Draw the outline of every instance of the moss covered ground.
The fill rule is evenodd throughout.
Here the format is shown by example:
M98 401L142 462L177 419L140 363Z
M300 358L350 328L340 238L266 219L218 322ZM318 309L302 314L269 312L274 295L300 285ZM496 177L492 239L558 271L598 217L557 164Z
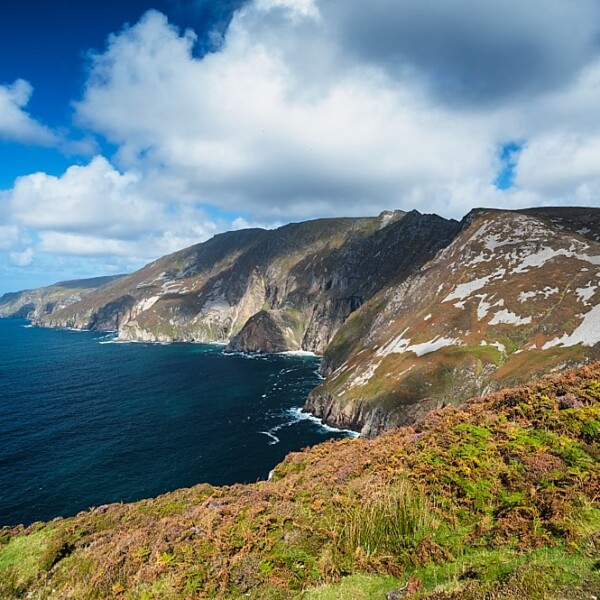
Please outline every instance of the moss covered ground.
M438 599L523 598L589 599L600 594L600 362L560 376L472 400L467 405L437 410L416 426L399 429L372 440L346 440L327 443L288 456L275 470L271 481L220 488L201 485L137 503L105 506L50 523L0 530L0 598L108 598L149 600L163 598L384 598L387 592L406 587L405 597Z

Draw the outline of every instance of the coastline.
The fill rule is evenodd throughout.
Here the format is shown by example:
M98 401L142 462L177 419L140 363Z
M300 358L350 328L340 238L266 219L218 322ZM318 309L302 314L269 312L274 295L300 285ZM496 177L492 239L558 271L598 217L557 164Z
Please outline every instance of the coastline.
M39 324L30 319L25 319L28 323L24 328L36 328L52 329L80 333L96 333L105 334L105 339L99 340L98 343L104 345L132 344L166 346L178 344L213 346L217 348L226 348L230 340L214 341L207 341L173 340L165 341L134 339L121 339L119 330L107 330L99 331L88 329ZM302 406L297 408L297 420L310 420L326 432L343 434L351 438L357 438L361 436L360 431L350 429L329 424L315 413L305 409L307 402ZM247 359L266 360L273 356L314 359L322 360L322 356L310 351L297 350L272 353L252 353L236 351L232 352L222 352L222 356L235 356ZM322 381L327 380L317 369L313 372ZM305 400L308 401L310 394Z

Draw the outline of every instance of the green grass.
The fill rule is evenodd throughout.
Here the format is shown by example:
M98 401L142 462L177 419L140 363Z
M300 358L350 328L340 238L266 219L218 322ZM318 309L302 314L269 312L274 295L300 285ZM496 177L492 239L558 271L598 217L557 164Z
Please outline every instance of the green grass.
M316 589L305 592L301 597L307 600L369 600L375 598L384 599L386 593L402 587L402 583L396 577L368 574L358 574L346 577L339 583L323 586Z
M9 593L17 593L37 577L40 572L46 570L48 561L47 550L54 536L53 532L46 528L26 536L13 538L0 552L0 597L8 597Z
M587 600L600 589L600 476L597 425L600 421L600 363L569 374L474 400L464 408L448 407L431 415L421 425L400 429L373 440L349 440L327 443L290 455L277 467L272 481L221 488L199 486L130 505L116 504L43 526L4 529L0 541L0 598L49 598L146 600L195 597L276 599L299 598L385 598L385 593L409 583L418 598L441 600L520 599Z
M327 585L305 592L301 597L310 600L332 600L384 598L386 593L404 587L408 576L423 583L422 591L411 597L426 598L435 593L436 597L460 600L474 600L488 597L509 600L546 600L555 599L573 600L593 597L589 592L600 587L600 572L597 561L593 557L580 555L562 546L554 548L547 548L527 553L519 553L513 550L478 550L468 549L455 561L431 563L424 567L407 571L406 575L399 578L374 574L358 574L342 578L340 582Z
M583 598L586 589L600 584L600 573L596 559L591 555L583 556L563 546L558 546L553 548L545 548L527 553L520 553L510 549L494 550L487 549L475 550L469 547L456 561L439 564L432 563L413 572L413 576L419 578L423 583L423 591L419 597L425 597L432 592L445 592L457 594L455 598L482 598L486 596L510 599L518 599ZM562 589L568 595L563 595Z
M433 513L433 506L407 482L401 481L390 486L382 487L378 490L371 490L368 496L356 499L353 503L336 511L332 527L335 532L335 549L337 553L351 556L358 551L363 552L368 558L377 554L397 554L408 547L417 545L427 533L431 532L437 523Z

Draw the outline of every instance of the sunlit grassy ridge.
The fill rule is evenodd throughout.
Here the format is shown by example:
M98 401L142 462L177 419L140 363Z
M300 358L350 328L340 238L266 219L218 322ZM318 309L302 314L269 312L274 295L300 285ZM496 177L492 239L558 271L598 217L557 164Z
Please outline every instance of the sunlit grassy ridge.
M272 481L221 488L203 485L133 504L101 507L73 518L0 532L0 598L114 598L135 599L212 597L293 598L385 598L385 592L407 585L414 598L589 598L600 589L600 445L600 362L591 366L534 384L478 398L461 408L449 407L431 414L422 424L397 430L373 440L350 440L328 443L291 455L275 469Z

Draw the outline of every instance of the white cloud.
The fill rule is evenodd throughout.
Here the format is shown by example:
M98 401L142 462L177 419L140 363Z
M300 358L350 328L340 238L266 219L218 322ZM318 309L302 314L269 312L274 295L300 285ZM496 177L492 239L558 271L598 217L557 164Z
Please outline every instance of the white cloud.
M575 202L579 201L588 202L595 200L600 203L600 136L596 137L564 134L552 134L535 140L524 149L518 162L516 182L521 187L532 192L536 192L543 197L565 198Z
M39 238L38 251L64 255L98 255L127 257L137 260L147 260L205 240L217 230L217 225L208 218L204 212L191 205L153 200L151 191L145 188L138 175L132 171L120 173L103 157L97 156L88 165L71 167L59 178L41 172L19 178L8 195L10 217L14 224L9 233L17 226L36 231Z
M14 247L19 241L20 235L19 228L15 225L0 225L0 250L5 250Z
M95 58L84 97L77 105L79 121L119 145L118 164L140 173L156 192L235 211L244 211L261 220L286 220L324 215L373 213L390 207L419 208L457 217L487 200L506 205L520 205L527 197L543 201L548 193L535 188L501 194L493 187L500 165L497 154L502 143L512 139L528 140L528 149L534 147L552 124L569 132L573 121L594 119L591 106L600 104L600 90L588 82L584 89L577 77L593 61L596 3L584 0L579 11L570 11L565 0L553 0L540 22L540 2L525 9L520 2L509 15L498 21L498 8L465 0L443 8L448 32L443 40L434 38L440 24L414 2L398 4L382 0L358 12L365 15L361 26L356 3L291 0L257 0L235 14L220 51L200 59L193 56L195 37L190 31L180 34L159 12L149 12L137 25L111 37L105 52ZM420 46L437 47L452 63L475 100L479 64L467 51L474 42L483 44L479 60L488 74L490 90L505 86L507 100L497 106L485 99L469 111L430 89L439 67L414 56ZM383 32L386 14L391 24L403 18L403 30L419 24L424 37L406 48L381 46L378 56L356 51L361 39L373 40L378 31ZM575 115L569 108L589 103L588 119ZM447 56L457 37L468 35L459 53ZM509 59L510 74L496 67L500 56ZM523 82L532 68L540 78L534 86ZM529 106L532 93L537 98L534 110ZM568 21L574 34L563 34Z
M49 129L32 118L25 110L33 92L33 88L27 81L20 79L9 85L0 85L0 138L27 143L43 145L55 145L58 141L57 136Z
M9 259L12 264L19 267L28 267L33 264L34 254L33 248L28 248L21 252L14 251L9 253Z
M310 42L304 38L306 22L275 20L276 29L268 29L262 7L249 7L234 19L222 51L199 60L192 57L193 36L189 33L179 36L160 13L149 12L138 25L111 39L107 51L95 60L85 97L77 108L80 119L119 145L122 165L150 171L149 177L160 180L166 176L181 196L235 210L247 210L276 219L312 216L316 214L358 214L406 204L427 196L435 208L446 210L448 188L473 174L492 180L496 157L489 145L490 125L478 116L454 113L431 103L418 88L400 88L382 72L362 64L338 70L335 59L309 95L299 94L308 65L297 74L296 64L289 65L285 52L292 37L299 48ZM320 45L327 46L326 32L309 17L309 30L321 36ZM252 34L260 12L260 25L269 44ZM337 51L332 47L324 49L333 58Z
M281 8L289 10L288 15L289 16L294 19L296 16L317 18L320 17L320 13L315 1L316 0L256 0L256 7L262 11L267 12L275 8Z
M139 195L139 177L134 173L130 172L122 174L115 170L104 157L97 156L86 166L71 166L62 177L51 176L40 172L17 179L10 196L13 217L20 223L26 226L44 230L57 228L65 230L84 231L92 230L118 234L123 228L129 232L137 230L143 231L154 215L156 207Z

